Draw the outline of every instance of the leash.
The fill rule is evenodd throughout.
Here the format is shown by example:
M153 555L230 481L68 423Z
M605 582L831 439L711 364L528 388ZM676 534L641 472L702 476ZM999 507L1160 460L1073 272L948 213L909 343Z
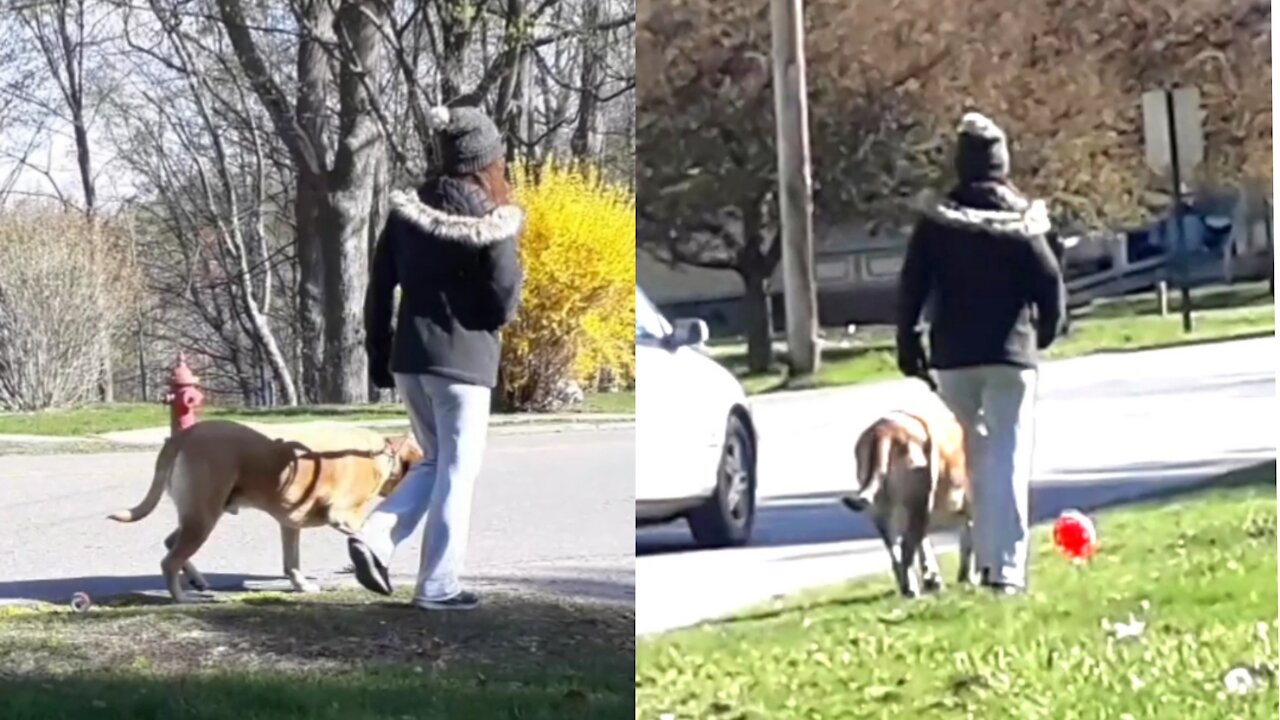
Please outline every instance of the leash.
M927 385L931 392L938 394L939 392L939 387L938 382L932 371L927 370L918 377Z

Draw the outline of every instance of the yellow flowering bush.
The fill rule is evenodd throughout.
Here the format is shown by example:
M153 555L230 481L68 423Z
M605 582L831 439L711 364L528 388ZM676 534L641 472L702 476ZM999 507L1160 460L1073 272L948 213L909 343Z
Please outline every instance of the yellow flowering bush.
M590 389L605 384L631 385L634 381L634 272L635 214L634 197L623 187L607 184L595 170L550 164L536 172L518 167L514 172L517 203L526 211L526 223L519 244L525 277L520 310L516 319L504 330L499 392L501 405L510 409L550 410L558 406L563 382L574 379Z

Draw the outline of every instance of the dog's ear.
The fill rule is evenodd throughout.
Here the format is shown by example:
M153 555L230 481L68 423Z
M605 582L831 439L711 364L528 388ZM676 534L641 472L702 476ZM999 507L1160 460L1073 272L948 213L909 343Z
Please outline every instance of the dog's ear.
M399 437L387 439L386 452L403 461L409 458L412 453L413 445L411 436L406 435Z
M405 437L401 451L405 459L415 463L421 460L425 457L425 452L421 445L417 440L414 434L411 432Z

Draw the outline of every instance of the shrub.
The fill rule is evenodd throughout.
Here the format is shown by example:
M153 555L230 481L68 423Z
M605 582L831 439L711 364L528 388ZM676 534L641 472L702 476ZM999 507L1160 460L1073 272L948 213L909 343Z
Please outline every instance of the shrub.
M11 410L37 410L75 404L92 399L112 336L133 299L132 266L117 237L103 227L91 225L80 215L37 205L24 205L0 214L0 408Z
M564 383L570 379L594 386L609 382L627 384L634 382L634 270L635 214L634 197L623 187L604 182L597 171L551 165L534 174L520 168L515 171L517 200L528 214L519 246L526 277L519 316L504 330L499 403L509 409L551 410L560 405Z

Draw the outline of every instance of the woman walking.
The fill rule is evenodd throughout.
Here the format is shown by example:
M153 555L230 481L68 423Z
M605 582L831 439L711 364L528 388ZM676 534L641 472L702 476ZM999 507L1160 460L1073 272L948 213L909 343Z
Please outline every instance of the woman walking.
M1044 203L1026 199L1009 181L1009 152L1004 132L991 120L974 112L962 117L955 160L957 183L948 195L929 207L910 239L901 274L897 347L899 368L907 375L926 377L930 366L938 370L939 393L966 430L966 447L974 489L975 555L985 584L1003 594L1019 594L1026 586L1028 555L1028 499L1032 456L1038 353L1054 342L1065 316L1065 293L1061 271L1045 235L1052 229ZM930 357L926 358L918 325L927 300L931 309Z
M496 385L500 352L498 331L515 317L523 277L516 246L524 215L511 201L511 191L505 179L505 150L500 133L490 118L474 107L435 108L429 113L442 145L442 167L414 192L392 193L391 211L376 248L363 312L371 379L378 388L397 388L407 407L415 435L429 454L370 515L359 534L349 540L349 551L359 583L376 593L392 593L388 568L396 548L426 519L413 605L426 609L470 609L479 598L461 586L474 487L485 448L492 388ZM400 288L399 306L392 332L394 288Z

